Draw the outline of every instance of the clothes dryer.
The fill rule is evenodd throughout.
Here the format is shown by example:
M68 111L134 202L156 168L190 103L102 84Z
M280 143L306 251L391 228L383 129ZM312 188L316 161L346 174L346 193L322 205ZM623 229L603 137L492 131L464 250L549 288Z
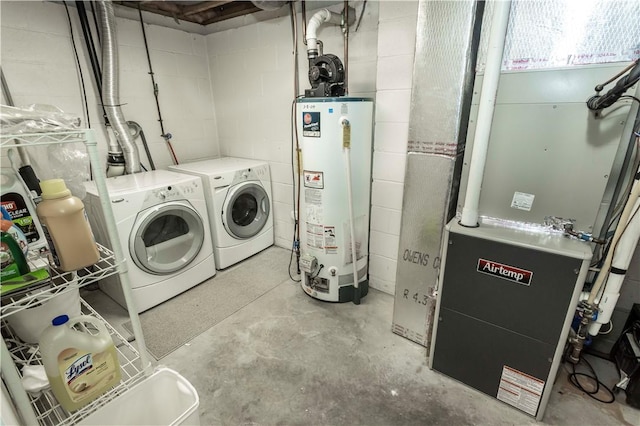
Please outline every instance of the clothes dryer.
M213 235L215 262L218 269L223 269L235 264L273 245L274 239L271 183L269 166L267 162L231 157L225 157L216 159L199 161L168 167L172 170L201 177L205 188L211 228Z
M215 275L216 270L204 191L201 178L164 170L146 172L110 178L106 180L110 203L117 227L119 241L112 243L121 245L127 263L129 278L137 311L143 312L191 288ZM107 247L112 247L107 234L103 210L100 205L100 199L94 182L86 182L87 196L84 201L89 219L97 241ZM126 305L119 279L116 275L100 280L100 288L122 306Z

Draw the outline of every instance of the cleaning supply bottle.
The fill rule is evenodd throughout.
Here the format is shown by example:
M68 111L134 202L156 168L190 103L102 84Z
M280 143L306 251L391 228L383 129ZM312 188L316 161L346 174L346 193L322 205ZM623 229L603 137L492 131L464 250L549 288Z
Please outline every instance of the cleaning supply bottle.
M22 184L20 176L12 169L4 167L0 169L0 185L1 191L0 198L0 202L3 208L7 211L15 225L20 229L25 236L30 249L40 250L46 247L46 240L35 212L36 208L26 186Z
M83 268L94 264L99 260L100 256L95 240L85 213L84 205L81 200L71 194L62 178L40 181L43 201L38 204L36 211L42 223L42 227L49 244L54 263L63 271L71 271Z
M52 324L45 329L40 336L39 345L44 367L54 395L63 408L69 411L74 411L87 404L120 382L121 378L121 370L116 349L108 331L102 321L95 317L82 315L71 319L65 314L52 319Z
M29 273L30 271L27 261L22 250L19 245L9 233L1 231L0 246L0 281L4 282L6 281Z
M4 207L0 206L0 210L2 217L0 220L0 229L4 232L6 232L12 236L14 240L18 243L23 252L26 258L28 254L29 247L27 238L22 231L13 221L11 216L8 212Z

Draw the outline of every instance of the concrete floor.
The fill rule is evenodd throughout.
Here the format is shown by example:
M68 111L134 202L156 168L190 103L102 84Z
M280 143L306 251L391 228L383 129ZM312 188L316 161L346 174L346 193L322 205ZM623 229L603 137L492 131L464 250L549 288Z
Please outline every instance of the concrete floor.
M438 424L455 425L518 425L537 424L570 425L640 425L640 412L621 403L607 404L598 403L568 384L563 370L556 381L543 421L539 422L511 407L429 369L424 348L392 333L391 326L394 297L372 289L360 306L320 302L307 296L295 282L285 281L274 289L156 363L175 369L190 381L198 391L200 399L199 411L202 425L412 425ZM128 319L127 313L99 290L83 295L103 316L117 328ZM606 366L614 384L612 365Z

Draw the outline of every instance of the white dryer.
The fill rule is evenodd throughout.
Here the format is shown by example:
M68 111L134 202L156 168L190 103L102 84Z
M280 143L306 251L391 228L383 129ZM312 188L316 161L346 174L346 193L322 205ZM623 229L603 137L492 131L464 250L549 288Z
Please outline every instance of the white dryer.
M189 289L215 275L216 270L204 191L201 179L193 176L161 170L147 172L110 178L106 180L110 204L112 208L122 249L127 263L130 283L138 312L143 312ZM107 247L111 247L99 198L94 182L86 182L87 194L85 206L97 241ZM100 280L100 288L122 306L126 306L118 275Z
M207 196L210 223L213 234L215 261L218 269L224 269L245 259L273 245L274 239L271 182L268 163L256 160L228 157L218 158L168 167L172 170L202 177Z

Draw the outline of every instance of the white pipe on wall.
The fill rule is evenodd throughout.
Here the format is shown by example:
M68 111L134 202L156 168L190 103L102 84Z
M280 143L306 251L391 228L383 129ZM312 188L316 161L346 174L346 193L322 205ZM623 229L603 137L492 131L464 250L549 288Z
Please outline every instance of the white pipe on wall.
M598 315L596 320L589 327L588 333L593 336L599 333L601 326L608 323L616 306L624 279L640 237L640 168L637 173L631 195L625 206L623 213L615 232L608 255L589 296L588 303L594 302L606 279L606 286L597 304Z
M598 334L602 325L607 324L610 320L620 295L620 290L623 284L626 274L626 270L629 266L632 257L640 236L640 214L636 214L628 224L627 228L620 240L613 258L612 267L620 273L610 272L608 276L606 287L598 303L598 314L597 318L589 327L588 333L593 336ZM635 211L640 208L640 198L636 203Z
M342 19L341 15L330 11L327 9L322 9L314 14L308 23L306 36L308 57L312 59L318 56L317 39L317 30L323 23L327 22L338 25L342 24Z
M504 46L510 11L511 0L494 0L495 8L491 23L488 52L484 77L480 95L477 123L473 144L466 194L460 224L469 227L478 227L478 209L480 194L487 154L491 128L495 107L495 103L502 64Z
M351 243L352 264L354 295L353 300L354 304L360 304L360 292L358 279L357 258L357 246L355 228L355 222L353 210L353 199L351 173L350 144L350 138L351 126L349 121L346 117L342 117L340 121L343 129L343 148L347 183L346 181L348 204L349 220Z
M631 192L622 212L612 239L610 247L600 272L597 277L587 301L591 306L600 292L600 290L610 272L613 262L614 253L618 256L626 256L629 254L618 247L619 242L626 233L627 225L632 217L632 213L635 212L634 208L640 197L640 166L635 174L634 181ZM628 251L632 253L634 247L628 247ZM625 269L629 266L627 264L620 269Z

